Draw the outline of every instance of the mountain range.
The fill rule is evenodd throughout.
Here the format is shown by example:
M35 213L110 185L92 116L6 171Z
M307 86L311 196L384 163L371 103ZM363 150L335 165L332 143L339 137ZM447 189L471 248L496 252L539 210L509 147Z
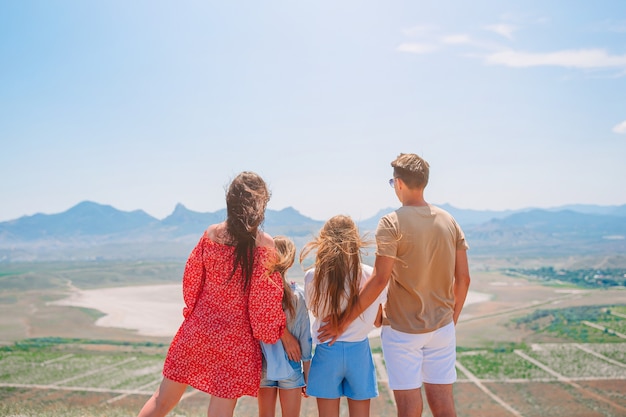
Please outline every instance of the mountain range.
M225 219L226 209L206 213L194 212L179 203L169 217L159 220L140 210L125 212L108 205L85 201L59 214L38 214L0 223L0 262L102 259L184 259L207 226ZM626 205L616 206L572 205L549 209L532 209L497 211L463 210L446 204L438 205L451 213L462 227L469 243L472 257L560 257L590 255L626 257ZM324 222L307 217L291 207L280 210L267 210L263 229L273 235L288 235L301 247L319 230ZM361 231L372 236L380 217L395 208L386 208L370 218L357 222Z

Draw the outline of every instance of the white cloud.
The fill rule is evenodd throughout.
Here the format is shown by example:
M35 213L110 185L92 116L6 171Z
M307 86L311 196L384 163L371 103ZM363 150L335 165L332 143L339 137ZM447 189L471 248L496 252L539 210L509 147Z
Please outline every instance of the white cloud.
M459 34L457 35L448 35L441 38L441 42L445 44L470 44L471 42L469 35L463 34Z
M403 43L397 46L396 50L400 52L410 53L417 54L425 54L430 53L438 49L436 45L423 43L418 43L412 42L410 43Z
M626 120L616 125L612 130L614 133L621 134L626 134Z
M486 64L501 65L512 67L558 66L563 67L591 69L596 68L626 68L626 55L609 55L604 49L582 49L580 50L567 50L544 53L521 52L510 50L494 53L486 56Z
M518 29L516 26L508 24L501 23L497 24L485 26L485 29L500 35L508 39L513 39L513 33Z

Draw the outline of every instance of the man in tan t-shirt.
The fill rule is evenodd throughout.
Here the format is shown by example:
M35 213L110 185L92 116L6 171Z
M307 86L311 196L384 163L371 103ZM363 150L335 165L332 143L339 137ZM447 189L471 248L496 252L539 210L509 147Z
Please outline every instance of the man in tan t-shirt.
M424 385L426 397L434 417L456 416L452 386L456 379L455 361L456 353L455 326L466 298L470 282L469 270L466 251L468 247L463 232L452 216L444 210L426 203L423 193L429 178L429 164L416 154L400 154L391 164L394 170L393 177L390 181L403 207L381 218L376 232L377 250L373 275L360 293L359 306L350 317L346 317L335 329L325 326L320 329L319 339L334 341L355 318L374 301L380 292L388 285L388 296L385 308L385 320L381 337L390 386L393 390L399 417L420 417L423 409L421 386Z

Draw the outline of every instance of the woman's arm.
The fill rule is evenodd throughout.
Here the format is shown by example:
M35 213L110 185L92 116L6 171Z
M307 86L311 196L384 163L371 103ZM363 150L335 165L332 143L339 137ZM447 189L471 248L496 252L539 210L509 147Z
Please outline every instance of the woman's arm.
M186 263L182 281L183 297L186 306L183 309L183 315L186 319L190 315L194 308L203 286L205 275L205 271L203 261L203 248L205 236L204 234L192 251Z
M282 307L283 284L281 274L276 272L270 274L268 269L271 265L274 254L272 249L265 249L266 252L261 254L255 263L255 270L253 271L248 300L248 312L254 337L262 342L271 344L275 343L281 338L286 327L286 317Z

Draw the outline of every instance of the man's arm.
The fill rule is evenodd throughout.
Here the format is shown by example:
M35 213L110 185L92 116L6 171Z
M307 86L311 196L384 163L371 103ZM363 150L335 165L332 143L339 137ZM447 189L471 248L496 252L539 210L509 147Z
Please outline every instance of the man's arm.
M357 307L352 311L351 315L343 318L339 323L337 328L331 328L330 324L328 323L320 327L318 335L318 339L322 342L330 341L330 345L342 334L352 321L353 321L359 316L376 300L387 284L391 276L395 259L390 257L382 256L377 255L372 275L360 292L358 298Z
M383 308L382 304L379 304L379 306L376 318L374 324L374 326L378 328L382 326L383 320Z
M469 268L468 264L467 251L463 249L456 250L455 272L454 291L455 301L453 317L454 324L456 324L460 315L469 290L470 280Z

